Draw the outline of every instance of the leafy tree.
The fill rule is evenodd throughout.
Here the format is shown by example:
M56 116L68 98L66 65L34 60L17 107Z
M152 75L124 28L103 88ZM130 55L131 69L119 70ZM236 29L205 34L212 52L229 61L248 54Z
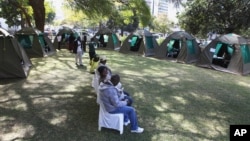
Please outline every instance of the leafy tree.
M22 0L7 0L3 1L0 1L1 11L0 10L1 17L5 18L9 26L13 26L22 25L20 26L24 27L26 23L29 26L31 26L32 15L32 11L30 6L28 5L28 1ZM5 6L8 5L10 6Z
M250 25L250 0L222 0L218 1L214 0L195 0L187 2L186 9L184 13L181 14L179 18L181 26L186 30L194 34L198 34L203 35L210 31L216 31L220 33L227 33L238 32L242 29L247 29Z
M35 24L35 27L40 30L43 31L44 31L45 18L45 11L44 0L3 0L1 1L0 2L1 8L1 12L0 13L2 17L6 19L8 25L11 26L16 26L21 25L21 27L27 26L31 27L34 20ZM51 22L53 20L55 16L55 12L47 5L48 11L46 20L47 22ZM10 6L5 6L8 5Z
M67 0L66 3L73 11L76 10L76 11L80 10L88 16L88 18L92 19L93 18L97 18L102 19L103 17L107 17L112 13L113 3L112 4L111 0Z
M171 26L171 23L167 17L167 15L163 14L161 15L160 15L154 19L153 26L154 31L166 34L166 33L170 31L169 27Z
M50 24L54 21L56 14L54 9L51 4L47 1L45 1L45 14L46 12L45 21L46 23Z
M142 25L142 26L146 26L149 22L151 18L150 12L144 0L68 0L68 5L69 5L74 9L81 10L86 14L89 19L99 19L100 23L107 21L107 25L111 28L123 27L129 25L133 28L131 29L133 30L139 27L139 23L143 24Z

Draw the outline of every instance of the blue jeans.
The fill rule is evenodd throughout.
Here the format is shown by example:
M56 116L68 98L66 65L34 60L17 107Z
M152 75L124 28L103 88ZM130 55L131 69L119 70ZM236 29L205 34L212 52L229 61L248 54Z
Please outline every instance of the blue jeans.
M125 99L129 100L128 101L128 104L126 105L131 106L133 102L133 100L129 93L125 91L122 92L126 95L124 98Z
M130 129L132 130L136 130L138 127L137 115L135 109L133 107L127 106L123 106L121 107L117 107L116 110L112 111L113 112L108 112L112 114L119 113L123 113L124 115L124 120L125 122L128 121L129 118L131 126Z

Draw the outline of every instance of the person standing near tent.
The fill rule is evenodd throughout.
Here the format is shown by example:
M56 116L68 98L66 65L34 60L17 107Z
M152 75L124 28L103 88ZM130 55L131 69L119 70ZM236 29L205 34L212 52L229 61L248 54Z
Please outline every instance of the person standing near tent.
M71 33L69 37L69 51L71 52L73 49L74 45L75 37L73 33Z
M86 47L87 41L87 37L88 36L84 35L82 40L83 44L83 49L85 53L86 51Z
M58 46L58 50L61 50L61 48L62 36L60 35L57 36Z
M82 57L84 53L82 43L80 37L76 37L78 38L74 41L73 52L75 55L75 62L77 66L78 64L78 62L80 66L83 66L82 59Z
M91 61L94 57L96 55L95 48L94 38L91 38L91 40L89 44L89 53L90 63Z

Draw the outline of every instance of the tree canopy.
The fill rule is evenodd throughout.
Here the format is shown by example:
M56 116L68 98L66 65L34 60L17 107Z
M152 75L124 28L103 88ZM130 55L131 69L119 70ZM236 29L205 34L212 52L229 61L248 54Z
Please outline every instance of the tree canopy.
M55 18L55 12L48 3L45 3L44 0L5 0L0 2L1 9L0 12L1 17L5 18L9 26L17 26L21 25L21 27L25 27L26 26L30 27L34 24L37 29L44 31L44 27L45 21L49 23ZM5 5L10 5L8 6Z
M194 34L203 34L203 35L211 31L214 31L220 33L227 33L238 32L243 29L247 29L250 25L250 0L219 0L221 1L213 0L191 0L193 1L188 1L186 7L185 12L180 15L179 18L180 23L182 27L183 28L189 32L193 33Z
M150 11L145 1L143 0L68 0L68 5L73 9L80 10L84 12L90 20L91 19L99 19L100 22L107 21L107 25L111 28L121 27L125 26L129 26L132 28L131 30L135 29L139 27L139 23L143 26L147 26L151 20L151 16Z
M73 11L82 11L86 15L88 19L93 19L101 21L99 22L105 21L105 22L109 21L109 25L114 27L127 25L131 25L136 28L141 24L141 26L147 26L151 19L150 11L144 0L65 0L69 7L71 7ZM44 4L44 0L6 0L4 1L0 1L1 9L0 13L3 18L7 19L9 26L18 25L25 26L33 26L42 31L44 31L45 22L50 23L55 17L55 13L51 9L48 4ZM4 5L12 5L8 7ZM34 21L34 24L31 23Z

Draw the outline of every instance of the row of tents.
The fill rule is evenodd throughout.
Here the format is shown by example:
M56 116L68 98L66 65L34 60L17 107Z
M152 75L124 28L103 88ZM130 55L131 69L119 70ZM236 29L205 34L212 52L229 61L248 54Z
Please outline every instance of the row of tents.
M121 43L117 35L109 29L103 28L98 31L93 37L95 41L100 43L103 48L114 50L119 50L120 53L134 53L157 58L163 58L175 60L182 63L195 63L197 66L211 68L218 70L232 73L245 75L250 73L250 46L247 39L235 34L228 34L222 35L213 40L203 49L201 49L196 41L195 37L184 31L180 31L174 32L165 38L163 42L159 45L152 33L146 30L139 30L132 33ZM59 42L57 36L61 36L63 34L67 34L74 33L74 31L70 29L63 29L58 32L53 42L53 44L49 38L39 31L33 28L24 28L16 32L14 36L9 35L4 29L0 29L0 37L1 49L0 53L1 57L0 61L4 64L0 69L0 78L8 78L12 75L15 77L26 77L28 68L31 64L29 58L48 56L55 53L56 51L54 47L57 47ZM14 55L12 51L6 51L12 48L16 48L15 51L19 59L19 61L11 59L15 57L8 57ZM23 71L18 70L19 73L15 72L17 64L20 66L20 61L23 66L21 67ZM7 67L13 66L14 67L11 69ZM28 57L24 57L26 53ZM10 61L10 60L15 61L15 63Z
M222 35L213 40L203 49L199 46L197 42L195 37L188 33L184 31L178 31L171 34L165 38L161 45L158 45L155 39L151 33L144 30L144 34L133 33L130 35L128 37L121 46L120 51L122 53L134 52L136 51L141 54L147 56L153 56L157 58L161 58L174 59L178 62L185 63L195 63L196 66L210 68L221 71L237 74L245 75L250 73L250 45L248 40L234 33Z
M23 78L27 77L29 72L32 65L31 58L36 58L48 56L54 54L56 51L50 39L40 31L33 28L24 28L18 31L13 35L12 35L4 29L0 27L0 64L1 62L0 71L0 78Z
M101 47L108 49L117 49L121 46L120 41L117 35L111 30L107 28L103 28L99 30L98 30L92 38L94 39L94 42L98 43L98 46ZM65 34L68 35L73 34L75 38L81 35L72 29L67 27L65 27L57 33L56 38L55 36L53 44L56 48L57 47L59 46L59 42L61 43L61 47L64 48L69 48L67 47L69 46L65 45L65 41L62 41L62 37L61 39L62 35L64 39L66 39Z
M31 58L38 58L52 55L57 52L56 51L59 42L57 37L62 35L65 34L69 34L73 33L77 36L76 32L69 28L63 28L59 31L54 39L54 40L53 44L52 41L47 35L36 29L31 27L26 27L16 32L12 35L4 29L0 27L0 64L1 62L0 71L0 78L23 78L27 77L29 72L32 65ZM103 36L102 32L100 30L96 36L101 35ZM107 46L113 46L109 44L108 44ZM116 38L117 40L115 41L118 41L118 37ZM112 32L107 32L110 33Z
M201 48L197 42L195 37L188 33L184 31L178 31L174 32L165 38L163 42L159 45L156 40L152 33L146 30L139 30L132 33L121 43L115 33L114 33L109 30L105 29L106 30L99 31L97 35L104 35L108 36L107 44L107 48L115 50L118 48L120 53L134 53L146 56L151 56L157 58L164 58L174 60L181 63L193 63L200 67L210 68L221 71L226 72L237 74L245 75L250 73L250 45L247 39L239 35L233 33L229 34L225 34L218 37L210 42L205 48Z

